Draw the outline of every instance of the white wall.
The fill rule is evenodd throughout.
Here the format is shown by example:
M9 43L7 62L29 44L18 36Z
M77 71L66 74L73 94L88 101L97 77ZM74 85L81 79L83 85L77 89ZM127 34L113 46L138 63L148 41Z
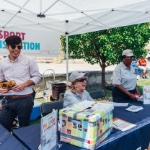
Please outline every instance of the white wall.
M0 28L0 55L4 56L8 54L7 53L5 41L6 38L11 35L17 35L21 37L22 38L23 46L22 53L31 55L35 56L39 56L54 57L58 56L59 52L59 39L60 35L56 32L52 32L43 30L38 30L22 28L11 28L7 29L3 28Z

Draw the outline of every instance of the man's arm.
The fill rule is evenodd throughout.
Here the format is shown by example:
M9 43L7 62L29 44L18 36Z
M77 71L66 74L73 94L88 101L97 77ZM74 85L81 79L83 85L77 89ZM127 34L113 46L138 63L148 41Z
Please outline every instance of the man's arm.
M18 84L13 87L12 88L13 91L21 91L26 87L33 85L34 85L34 82L31 80L27 80L26 82L19 84Z
M138 90L137 84L136 86L136 93L139 95L141 95Z
M12 88L12 90L17 91L21 91L26 87L37 84L41 79L41 74L40 74L38 66L36 62L32 59L30 59L29 62L29 73L31 78L29 79L31 80L28 80L20 84L18 84Z

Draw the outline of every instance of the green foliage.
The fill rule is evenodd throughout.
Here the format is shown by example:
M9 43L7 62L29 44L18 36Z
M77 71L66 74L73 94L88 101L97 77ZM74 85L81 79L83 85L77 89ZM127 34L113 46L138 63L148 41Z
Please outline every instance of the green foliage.
M83 58L86 61L91 64L99 63L101 67L105 67L110 65L115 64L120 62L120 57L123 50L128 48L133 50L138 59L143 53L146 53L146 49L144 48L147 44L149 40L150 36L150 32L149 23L144 23L146 24L132 25L133 26L115 28L107 30L94 32L92 33L87 33L79 35L69 36L69 57L75 59L75 58L79 59ZM62 48L65 53L66 46L65 41L65 37L61 37L62 47Z

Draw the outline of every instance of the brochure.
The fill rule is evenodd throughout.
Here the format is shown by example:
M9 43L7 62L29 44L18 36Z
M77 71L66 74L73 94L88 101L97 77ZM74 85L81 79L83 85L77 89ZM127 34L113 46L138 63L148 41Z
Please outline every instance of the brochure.
M113 121L113 127L117 129L122 131L126 131L136 126L136 124L133 124L118 118L114 118Z
M137 112L143 109L143 107L141 106L132 105L125 110L127 110L133 112Z
M143 104L150 104L150 86L143 86Z
M41 118L41 146L40 144L39 149L44 150L51 150L55 148L57 144L57 110L54 110L53 112Z

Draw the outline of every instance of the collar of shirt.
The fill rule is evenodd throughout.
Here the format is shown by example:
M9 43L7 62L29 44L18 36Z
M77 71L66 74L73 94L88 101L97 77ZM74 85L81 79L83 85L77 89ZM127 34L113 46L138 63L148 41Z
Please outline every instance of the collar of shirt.
M15 61L10 60L10 59L8 54L8 58L7 56L9 62L13 63L19 61L21 58L21 53L15 60Z
M84 92L84 90L81 95L76 92L75 95L80 98L82 98L82 96Z
M129 69L125 66L123 62L121 62L121 66L126 70L128 70L132 72L134 74L135 74L135 70L133 66L130 66L130 69Z
M124 69L128 69L129 71L128 67L125 66L123 62L121 62L121 64Z
M76 95L77 96L81 97L80 96L77 92L75 93Z

